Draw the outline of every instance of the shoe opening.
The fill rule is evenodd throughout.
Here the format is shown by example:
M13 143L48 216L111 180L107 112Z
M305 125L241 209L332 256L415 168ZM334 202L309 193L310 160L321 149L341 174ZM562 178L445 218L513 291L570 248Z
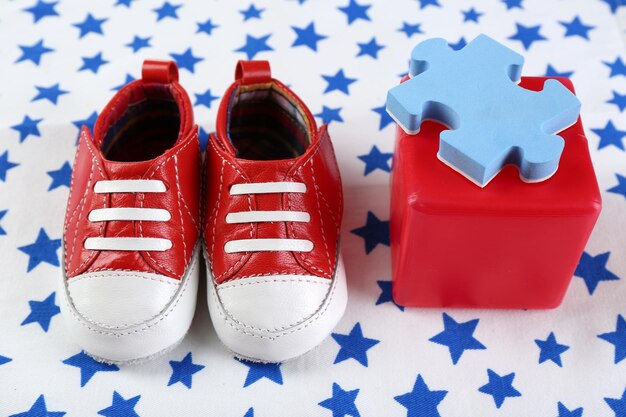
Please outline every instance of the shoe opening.
M228 111L228 121L227 128L228 136L236 151L239 158L253 160L276 160L293 158L302 155L311 143L311 128L306 114L300 103L282 86L273 81L268 83L240 86L234 91Z
M178 104L171 85L151 83L150 84L132 83L123 89L110 105L106 117L102 121L104 130L102 135L98 138L103 156L110 161L127 162L133 162L144 161L156 158L174 145L178 140L181 124L181 117ZM96 135L101 131L97 126Z

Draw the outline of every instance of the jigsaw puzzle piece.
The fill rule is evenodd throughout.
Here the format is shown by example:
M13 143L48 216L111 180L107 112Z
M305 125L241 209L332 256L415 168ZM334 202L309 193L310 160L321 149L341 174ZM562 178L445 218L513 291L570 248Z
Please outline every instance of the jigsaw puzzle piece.
M524 57L482 34L460 51L453 51L443 39L432 39L421 43L413 49L410 72L413 78L391 89L388 95L387 110L406 133L413 134L418 132L422 121L430 119L443 123L455 130L442 132L438 157L444 162L480 186L484 186L507 164L518 165L522 179L529 182L541 181L553 175L557 168L564 144L562 139L554 134L572 125L577 119L581 103L570 91L556 80L548 80L543 91L537 92L521 88L514 83L519 79Z

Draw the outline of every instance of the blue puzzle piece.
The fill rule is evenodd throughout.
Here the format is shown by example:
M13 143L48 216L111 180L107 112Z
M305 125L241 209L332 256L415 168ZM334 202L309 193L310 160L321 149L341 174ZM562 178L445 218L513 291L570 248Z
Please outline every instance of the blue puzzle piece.
M564 144L563 139L555 134L576 123L580 109L580 102L568 89L556 80L545 81L543 92L534 92L517 86L524 60L522 56L485 35L480 35L461 50L455 52L444 39L437 38L424 41L413 48L410 66L411 79L389 90L386 107L389 113L406 133L416 134L423 120L436 120L454 130L443 131L440 137L439 159L483 188L507 164L517 165L523 181L536 182L547 179L556 172Z

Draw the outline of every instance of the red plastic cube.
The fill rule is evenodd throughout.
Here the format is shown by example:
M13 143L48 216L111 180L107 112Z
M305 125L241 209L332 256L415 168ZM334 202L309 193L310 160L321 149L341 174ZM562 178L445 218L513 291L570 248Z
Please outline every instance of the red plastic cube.
M484 188L479 187L437 159L440 132L446 127L432 122L425 122L417 135L408 135L398 128L392 177L391 234L393 297L398 304L405 306L438 307L513 308L553 308L560 304L601 209L601 198L580 118L576 124L560 133L566 142L558 170L551 179L538 183L526 183L521 180L516 167L507 166ZM521 80L521 86L531 90L542 90L546 77L528 77ZM573 91L572 83L566 77L557 79Z

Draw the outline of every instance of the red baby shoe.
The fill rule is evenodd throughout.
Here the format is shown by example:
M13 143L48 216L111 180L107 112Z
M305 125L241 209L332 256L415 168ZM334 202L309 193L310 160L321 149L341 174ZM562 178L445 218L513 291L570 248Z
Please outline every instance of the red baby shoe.
M114 363L127 363L152 356L170 347L183 338L189 328L195 309L198 282L200 187L201 156L197 132L188 95L178 82L178 70L174 62L144 61L141 79L130 83L116 94L99 116L92 135L87 127L82 128L76 153L65 220L63 254L62 311L69 331L85 351L97 359Z
M339 171L326 124L318 130L310 111L290 89L272 77L267 61L240 61L236 71L236 80L225 93L218 112L216 134L211 135L206 153L206 174L204 232L208 277L208 305L215 329L222 342L238 356L255 361L278 362L299 356L316 346L329 334L344 312L347 299L345 276L339 251L339 233L342 214L342 191Z

